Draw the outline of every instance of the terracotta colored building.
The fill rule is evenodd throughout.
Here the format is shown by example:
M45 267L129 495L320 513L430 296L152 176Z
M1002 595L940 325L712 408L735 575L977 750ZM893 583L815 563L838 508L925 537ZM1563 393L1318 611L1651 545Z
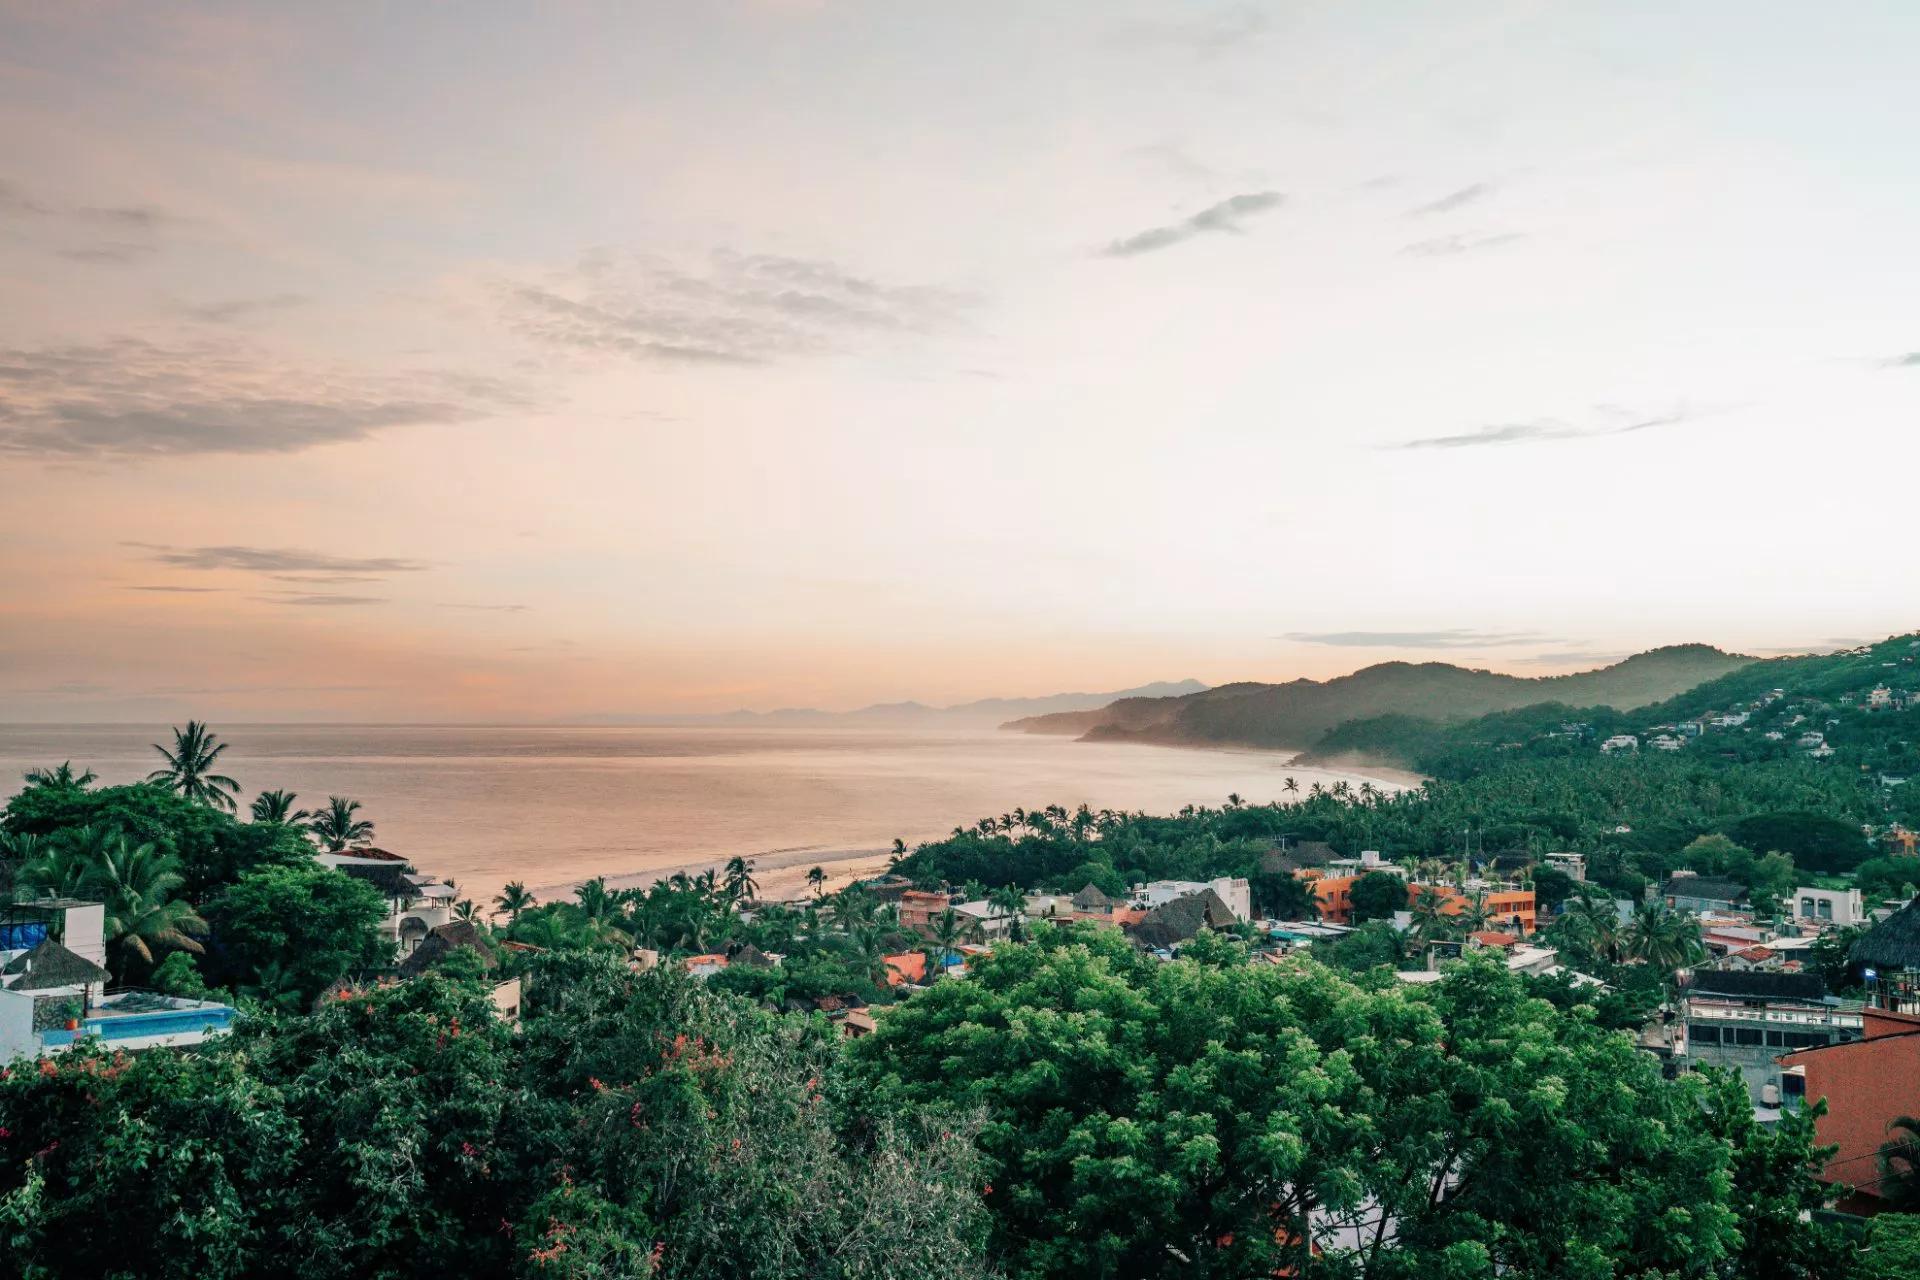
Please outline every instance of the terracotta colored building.
M899 899L899 921L902 928L930 931L932 922L940 917L951 905L949 895L942 893L910 890L902 893Z
M1809 1102L1824 1097L1829 1111L1815 1122L1818 1143L1839 1147L1822 1175L1824 1181L1854 1188L1837 1207L1846 1212L1872 1214L1880 1210L1878 1152L1889 1139L1887 1125L1899 1116L1920 1114L1920 1016L1870 1008L1863 1011L1863 1039L1797 1051L1778 1057L1788 1100L1797 1094Z
M1533 890L1494 888L1484 894L1489 928L1530 934L1536 930L1536 898ZM1338 925L1352 924L1351 891L1359 876L1320 876L1312 872L1302 872L1313 888L1321 920ZM1453 916L1461 914L1469 903L1469 893L1451 885L1413 885L1408 885L1410 906L1422 892L1439 894L1443 914Z

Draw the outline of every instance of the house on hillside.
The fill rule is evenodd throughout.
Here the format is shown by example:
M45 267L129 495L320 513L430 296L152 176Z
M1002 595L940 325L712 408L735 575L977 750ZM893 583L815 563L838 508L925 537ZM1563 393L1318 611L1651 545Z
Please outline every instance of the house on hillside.
M404 957L417 948L434 928L452 922L452 910L456 892L453 886L433 876L419 874L405 857L378 848L364 847L335 852L326 851L316 855L314 860L373 886L386 898L388 910L381 924L382 932L395 944L398 954Z
M1859 889L1830 890L1813 887L1796 889L1790 900L1793 904L1793 920L1800 925L1823 929L1827 927L1846 927L1861 923L1866 920L1866 911Z
M1600 748L1603 753L1630 752L1638 751L1639 745L1639 739L1633 735L1621 734L1612 736L1602 742Z
M109 994L103 937L104 905L76 899L48 898L33 903L0 905L0 1010L0 1064L17 1056L40 1057L64 1051L82 1040L96 1040L109 1048L131 1051L160 1047L186 1047L226 1032L235 1011L228 1005L131 990Z
M1075 918L1095 917L1102 918L1111 916L1117 901L1090 882L1070 897L1071 912Z
M952 905L951 896L945 893L915 890L907 890L900 895L898 909L899 921L901 928L930 933L934 922Z
M1223 877L1206 882L1176 881L1154 881L1135 888L1131 904L1149 911L1163 904L1212 890L1238 919L1244 921L1251 918L1250 883L1244 878Z
M1229 905L1211 888L1203 888L1200 892L1166 902L1152 908L1138 921L1127 927L1127 932L1135 944L1151 951L1171 953L1180 945L1190 940L1204 928L1223 931L1233 928L1238 921Z
M1746 910L1748 889L1739 882L1721 878L1677 872L1662 885L1660 894L1670 908L1698 915L1708 913L1729 913Z

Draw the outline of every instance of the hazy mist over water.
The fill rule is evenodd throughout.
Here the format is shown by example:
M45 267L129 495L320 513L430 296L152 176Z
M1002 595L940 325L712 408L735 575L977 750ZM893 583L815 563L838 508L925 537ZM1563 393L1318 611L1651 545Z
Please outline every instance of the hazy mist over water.
M743 854L767 869L884 848L897 836L913 843L1015 808L1060 804L1169 813L1188 803L1216 805L1236 791L1251 804L1280 799L1288 775L1305 787L1351 776L1289 766L1287 754L1093 743L991 731L916 733L878 730L234 725L215 728L231 744L221 769L243 785L242 807L262 789L290 788L309 809L335 793L359 800L377 827L376 843L459 882L463 895L482 899L510 878L546 888L597 875L649 879L681 866ZM139 780L160 761L150 744L171 739L165 726L11 726L0 726L0 769L10 795L24 769L68 760L96 771L105 785Z

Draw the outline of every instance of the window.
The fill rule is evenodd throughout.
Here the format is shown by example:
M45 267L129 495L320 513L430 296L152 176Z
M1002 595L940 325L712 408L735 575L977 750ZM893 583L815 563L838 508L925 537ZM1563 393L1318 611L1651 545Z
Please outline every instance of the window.
M1757 1028L1736 1028L1733 1033L1735 1037L1734 1042L1741 1046L1759 1046L1763 1044L1763 1032Z
M1721 1028L1698 1024L1690 1024L1688 1030L1689 1043L1698 1044L1709 1044L1716 1045L1721 1043Z

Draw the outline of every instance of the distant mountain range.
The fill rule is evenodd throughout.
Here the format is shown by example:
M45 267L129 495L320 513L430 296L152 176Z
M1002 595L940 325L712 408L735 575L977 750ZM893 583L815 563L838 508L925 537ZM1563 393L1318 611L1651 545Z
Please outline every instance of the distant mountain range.
M1074 735L1089 741L1132 741L1176 745L1236 746L1308 750L1328 731L1345 722L1389 714L1450 722L1546 702L1626 709L1660 702L1756 661L1704 645L1676 645L1637 654L1609 667L1561 676L1527 678L1439 663L1388 662L1325 681L1301 679L1280 684L1236 683L1173 696L1129 696L1099 709L1064 711L1015 719L1002 727L1028 733Z
M789 708L760 712L745 710L709 715L635 714L616 713L585 717L583 723L606 724L789 726L801 727L994 728L1013 718L1091 711L1125 700L1178 697L1204 692L1209 687L1194 679L1156 682L1130 689L1102 693L1074 692L1027 698L989 698L941 708L911 701L879 704L841 713L809 708Z

